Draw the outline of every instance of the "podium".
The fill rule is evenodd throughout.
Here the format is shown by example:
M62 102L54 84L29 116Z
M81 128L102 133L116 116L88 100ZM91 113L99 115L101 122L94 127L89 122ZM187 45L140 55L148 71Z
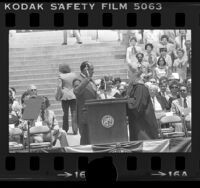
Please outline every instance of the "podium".
M126 106L127 100L123 99L106 99L102 100L87 100L85 104L87 109L87 124L88 136L89 144L103 144L120 142L124 142L128 141L128 129L126 117Z

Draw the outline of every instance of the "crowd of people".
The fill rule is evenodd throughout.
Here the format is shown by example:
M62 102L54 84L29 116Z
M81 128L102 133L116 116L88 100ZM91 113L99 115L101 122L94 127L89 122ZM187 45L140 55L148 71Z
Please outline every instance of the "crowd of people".
M130 140L151 139L158 138L158 131L155 116L156 112L162 111L175 113L179 116L184 116L186 111L191 114L191 38L187 37L189 30L158 30L144 30L142 39L136 35L130 36L129 43L126 54L126 62L128 66L128 80L123 80L119 77L114 78L109 75L105 75L102 79L93 80L94 67L91 62L85 61L81 63L80 70L80 74L72 72L69 65L63 63L59 67L59 74L56 91L55 100L60 101L63 111L63 119L62 126L59 126L53 111L49 109L50 103L48 98L43 95L44 103L41 108L41 112L38 118L35 122L40 121L44 125L49 126L52 131L54 137L54 141L59 140L63 147L68 145L67 138L67 133L69 130L69 108L71 112L71 123L74 136L78 133L78 129L81 136L80 144L84 145L89 143L88 138L86 116L87 118L87 111L85 105L85 101L89 99L95 99L136 98L131 103L127 105L127 115L129 119L129 124ZM24 130L27 130L27 121L23 121L22 116L26 101L30 98L38 95L36 86L32 85L22 94L20 103L15 99L16 91L13 87L9 89L9 123ZM42 142L51 138L41 134L33 137L31 142ZM183 127L177 126L176 130L183 131ZM17 138L9 138L12 140ZM191 123L189 128L191 130Z
M67 135L66 131L64 130L60 127L53 111L49 109L50 105L50 102L47 96L41 96L43 101L42 100L41 109L38 118L33 122L26 120L23 119L23 115L27 102L30 98L36 98L38 95L37 89L35 85L30 85L27 90L23 93L21 97L21 101L18 101L15 96L17 91L13 88L9 88L9 129L16 128L20 128L23 132L25 134L15 136L9 135L9 141L13 141L19 143L23 143L24 145L28 145L29 141L31 143L52 142L53 145L55 145L57 140L59 140L62 147L68 146ZM49 134L35 134L35 135L28 138L28 127L35 126L48 126L49 130Z

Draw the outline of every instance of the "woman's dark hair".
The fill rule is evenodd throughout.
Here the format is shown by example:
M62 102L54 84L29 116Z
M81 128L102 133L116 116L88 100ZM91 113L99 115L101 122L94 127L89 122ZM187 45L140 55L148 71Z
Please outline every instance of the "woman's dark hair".
M73 87L74 85L74 84L76 81L80 81L81 83L81 80L77 78L75 78L72 83Z
M170 90L174 84L175 85L179 88L180 84L178 81L174 80L170 82L169 86Z
M120 77L116 77L114 80L114 84L116 84L116 82L120 82L121 84L121 78Z
M168 78L164 76L162 76L159 80L159 84L162 84L165 79L167 84L168 84Z
M27 91L26 91L22 94L21 99L21 104L24 104L25 100L25 97L28 96L29 96L29 92Z
M184 49L180 48L176 50L178 51L176 52L182 52L184 54L185 53Z
M107 81L111 80L112 81L109 76L104 76L101 80L100 85L100 89L103 89L101 90L105 89L105 81Z
M160 65L160 60L163 60L164 62L164 66L166 66L166 62L164 58L162 57L160 57L157 62L158 65Z
M50 102L48 98L49 97L43 96L46 108L50 107Z
M90 67L90 63L87 61L85 61L81 63L80 67L81 73L85 68L86 66Z
M161 42L163 38L166 38L168 42L169 38L167 35L162 35L161 38Z
M160 53L164 51L167 52L167 48L161 48L159 49Z
M187 89L187 85L184 83L180 83L179 86L179 88L184 87Z
M187 85L188 84L188 80L192 78L189 76L185 79L185 84Z
M133 39L136 43L137 42L137 38L136 37L132 37L129 39L129 44Z
M69 65L65 64L60 64L59 67L59 72L65 74L66 73L70 73L71 71L71 67L70 69Z
M15 93L16 93L16 89L14 87L10 87L11 90Z
M13 104L14 100L13 97L12 92L13 91L9 90L9 104Z
M140 52L136 54L136 58L138 58L138 55L142 55L143 58L144 56L144 54Z
M152 50L154 48L153 44L149 43L148 42L145 46L145 50L147 50L147 47L150 46Z

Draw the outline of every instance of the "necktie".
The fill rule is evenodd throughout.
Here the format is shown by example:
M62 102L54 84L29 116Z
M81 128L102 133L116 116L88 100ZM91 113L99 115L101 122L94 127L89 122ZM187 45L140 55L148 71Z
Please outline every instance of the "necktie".
M152 101L154 110L155 110L155 101L154 97L152 97Z
M149 64L153 64L152 54L150 54L149 57Z
M189 107L187 105L187 101L185 97L184 100L184 108L185 108Z
M137 51L134 45L132 48L132 52L133 54L137 54Z
M43 109L41 112L41 118L43 122L45 120L44 113L45 115L45 111Z
M183 36L181 36L181 48L183 48Z

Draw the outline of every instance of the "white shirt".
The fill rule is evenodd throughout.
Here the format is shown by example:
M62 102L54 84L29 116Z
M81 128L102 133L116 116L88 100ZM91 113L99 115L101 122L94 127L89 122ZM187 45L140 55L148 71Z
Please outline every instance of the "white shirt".
M191 102L190 104L191 100L190 97L186 97L187 108L191 108ZM184 98L180 97L181 99L181 104L183 108L184 106Z
M159 30L152 30L154 31L150 30L144 30L144 35L145 43L147 43L158 44L160 40L161 35L163 35L163 31Z
M154 98L151 98L154 108L155 111L162 111L162 108L155 95Z
M127 63L131 64L137 61L136 54L140 52L142 52L142 48L138 46L134 46L135 48L136 52L135 53L133 49L132 51L133 47L133 46L131 46L127 48L126 55L126 59Z
M100 93L99 96L101 99L106 99L107 96L107 99L114 99L115 97L113 96L117 93L119 93L116 89L112 89L111 92L106 92L106 93L106 97L104 92L102 92Z

